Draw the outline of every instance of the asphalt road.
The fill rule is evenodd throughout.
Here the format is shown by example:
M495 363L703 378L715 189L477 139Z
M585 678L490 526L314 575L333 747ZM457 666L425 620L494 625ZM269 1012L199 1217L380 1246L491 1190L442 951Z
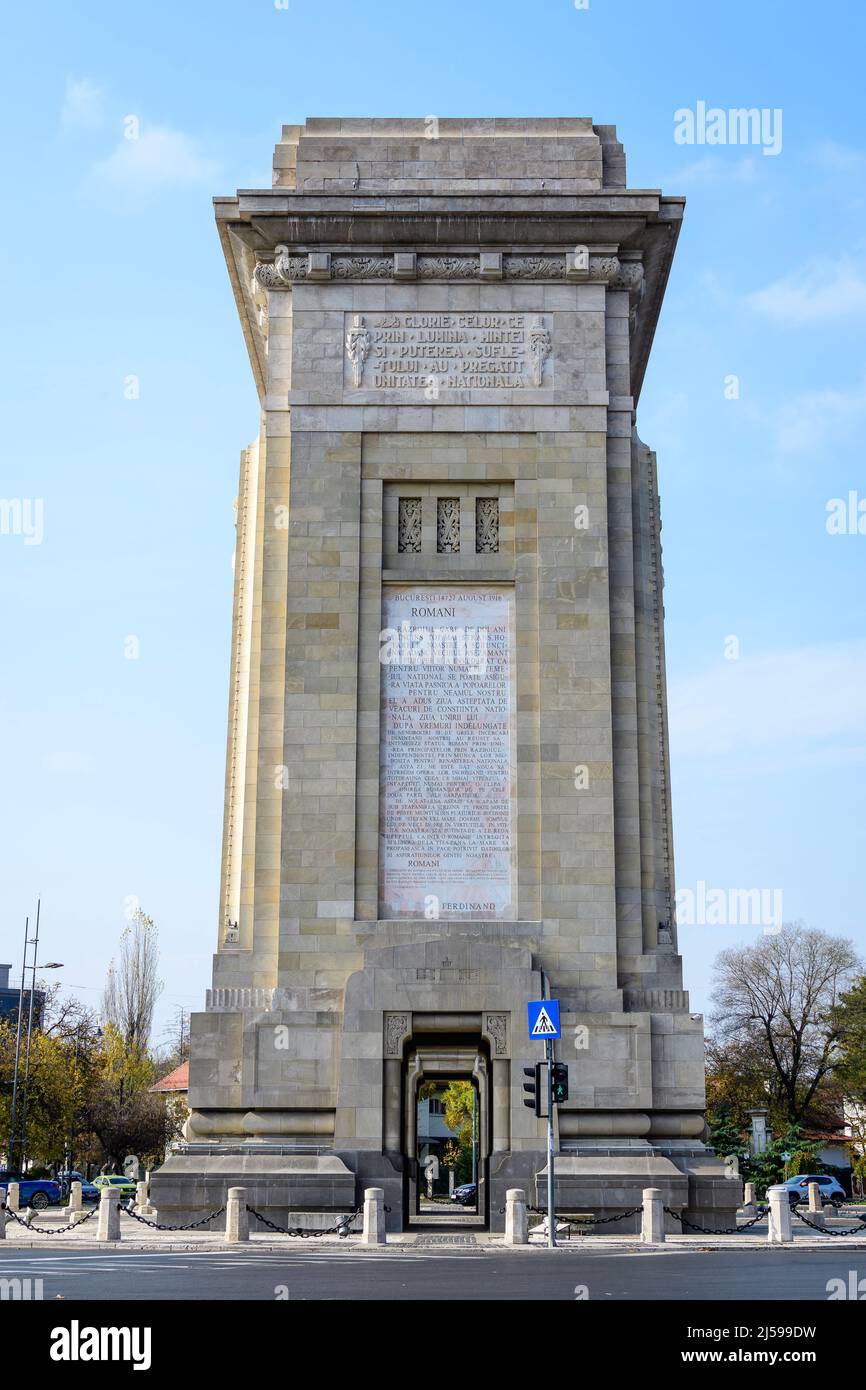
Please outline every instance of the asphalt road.
M766 1251L623 1254L532 1251L509 1253L415 1251L410 1247L383 1254L349 1250L272 1252L251 1250L204 1253L0 1250L0 1279L42 1279L42 1297L88 1300L209 1300L376 1301L384 1300L509 1301L588 1299L595 1302L707 1300L826 1301L829 1279L848 1279L850 1269L866 1277L866 1251Z

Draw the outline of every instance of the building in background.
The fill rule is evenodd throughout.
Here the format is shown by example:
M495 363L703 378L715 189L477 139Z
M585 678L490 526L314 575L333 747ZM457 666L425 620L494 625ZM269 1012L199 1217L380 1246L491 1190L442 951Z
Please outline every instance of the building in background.
M189 1061L184 1061L151 1087L149 1093L162 1096L165 1102L166 1109L171 1111L179 1132L188 1118ZM172 1148L170 1142L166 1149L166 1158Z
M9 964L0 964L0 1022L7 1020L15 1027L17 1023L20 994L20 988L10 986L10 973L13 967ZM34 1022L41 1028L43 1019L45 996L43 991L37 990L34 994ZM25 988L23 997L24 1007L24 1025L26 1029L29 1013L30 991Z

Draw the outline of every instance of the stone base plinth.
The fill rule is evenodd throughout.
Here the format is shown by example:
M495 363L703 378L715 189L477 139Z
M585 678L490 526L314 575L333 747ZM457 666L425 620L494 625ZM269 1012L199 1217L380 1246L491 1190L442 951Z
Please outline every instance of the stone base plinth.
M150 1196L161 1223L175 1225L195 1220L225 1205L229 1188L245 1187L248 1204L277 1224L319 1229L333 1225L339 1214L354 1211L363 1199L354 1174L336 1154L280 1152L278 1146L235 1145L229 1146L196 1144L172 1154L161 1168L152 1174ZM211 1229L224 1229L225 1215L215 1219Z
M662 1192L663 1206L681 1213L688 1222L703 1229L736 1228L736 1211L743 1197L740 1181L726 1177L724 1164L712 1154L693 1151L689 1154L662 1154L650 1148L644 1153L618 1152L611 1146L606 1153L565 1153L555 1157L557 1212L592 1212L597 1219L614 1217L642 1204L644 1188L656 1188ZM641 1211L610 1224L606 1229L613 1234L639 1233L641 1226ZM546 1205L547 1164L535 1173L535 1205ZM678 1234L686 1230L677 1218L665 1213L665 1233Z
M667 1158L649 1153L644 1154L612 1153L608 1155L586 1155L560 1154L555 1159L557 1212L566 1214L570 1211L592 1212L596 1219L620 1216L624 1212L642 1205L644 1188L655 1188L662 1192L664 1206L677 1210L685 1209L688 1202L688 1178ZM610 1224L606 1229L612 1234L638 1233L641 1228L641 1214L639 1209L635 1214ZM536 1205L546 1206L547 1163L535 1176ZM665 1232L676 1233L680 1230L679 1222L665 1214Z

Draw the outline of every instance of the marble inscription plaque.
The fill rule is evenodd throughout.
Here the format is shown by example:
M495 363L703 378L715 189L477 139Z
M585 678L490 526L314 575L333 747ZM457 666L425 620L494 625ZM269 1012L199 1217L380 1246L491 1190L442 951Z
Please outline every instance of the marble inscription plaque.
M385 586L381 646L380 842L380 917L508 918L513 916L513 592L499 587L441 585Z
M395 311L345 315L345 387L349 389L409 392L420 400L436 401L442 391L521 391L552 386L552 336L550 315L475 311L427 312Z

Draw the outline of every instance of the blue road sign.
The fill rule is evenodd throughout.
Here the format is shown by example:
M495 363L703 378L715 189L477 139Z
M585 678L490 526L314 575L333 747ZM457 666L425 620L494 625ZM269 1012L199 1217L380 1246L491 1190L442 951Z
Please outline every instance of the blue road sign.
M528 1031L530 1039L538 1039L557 1038L561 1037L559 1001L554 1000L542 1000L528 1002Z

